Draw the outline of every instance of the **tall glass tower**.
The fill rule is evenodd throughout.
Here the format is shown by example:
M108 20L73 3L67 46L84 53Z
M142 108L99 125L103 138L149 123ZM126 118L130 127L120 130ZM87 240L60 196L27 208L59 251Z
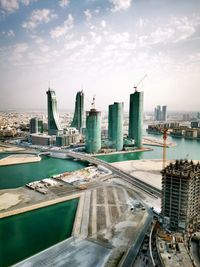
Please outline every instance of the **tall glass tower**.
M101 147L101 112L100 112L95 109L91 109L86 115L86 152L91 153L96 153L100 151Z
M55 91L54 91L49 88L50 89L46 92L47 96L48 114L48 134L51 135L56 135L57 133L62 131L62 129L60 125L57 110L57 103Z
M134 93L130 95L130 99L129 118L129 137L130 139L134 139L136 148L137 147L140 148L142 147L142 135L143 117L143 92L141 92L135 91Z
M71 127L75 127L76 128L80 131L83 126L83 121L84 105L84 95L83 91L78 91L76 95L75 108L74 116L71 124Z
M112 147L119 151L123 149L123 105L124 107L123 103L119 103L115 102L113 103L115 104L109 105L108 125L108 137L112 144Z

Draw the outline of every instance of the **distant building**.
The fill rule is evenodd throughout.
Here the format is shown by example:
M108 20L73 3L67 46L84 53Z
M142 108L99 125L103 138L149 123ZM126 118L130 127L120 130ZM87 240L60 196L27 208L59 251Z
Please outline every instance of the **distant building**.
M86 152L91 153L97 153L100 151L101 147L101 112L100 112L95 109L91 109L86 115Z
M169 227L173 230L186 232L190 226L195 230L200 226L200 163L195 164L191 161L192 162L177 160L174 164L170 163L162 172L162 215L163 223Z
M191 124L191 128L198 128L199 126L199 122L197 121L192 121Z
M30 137L30 142L34 145L38 145L45 146L54 145L56 140L56 137L54 136L43 134L31 134Z
M57 111L57 104L55 91L54 91L50 89L46 92L47 96L48 112L48 134L51 135L55 135L62 131L62 129L59 122L59 119Z
M129 116L129 133L128 135L130 139L134 139L136 148L137 147L140 148L142 147L142 136L143 118L143 92L141 92L135 91L134 93L130 95L130 99Z
M166 121L167 119L167 107L166 105L162 106L162 110L160 105L158 105L155 109L154 112L154 120L157 121Z
M181 120L186 121L190 121L190 115L188 114L183 114L183 119Z
M30 121L30 125L29 129L31 134L34 133L38 133L38 118L31 118Z
M78 91L80 92L77 92L75 104L75 108L73 120L72 119L71 127L75 127L76 128L80 131L82 129L83 125L84 106L84 95L83 91Z
M30 121L30 127L29 127L31 135L33 133L43 133L43 121L37 118L31 118Z
M124 107L123 103L119 103L115 102L114 104L110 105L109 106L108 125L108 137L111 143L112 147L113 148L114 148L118 151L122 150L123 148L123 105Z

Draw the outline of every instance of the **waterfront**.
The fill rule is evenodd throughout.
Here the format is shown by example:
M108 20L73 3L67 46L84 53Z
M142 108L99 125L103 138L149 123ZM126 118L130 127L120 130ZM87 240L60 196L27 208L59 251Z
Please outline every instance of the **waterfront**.
M74 199L69 201L50 206L21 214L4 218L0 220L0 234L1 238L0 247L0 261L2 267L11 265L17 262L49 247L69 237L71 234L75 216L78 203L78 199Z
M79 162L71 160L59 159L55 158L43 157L41 161L40 162L23 164L6 166L1 166L0 169L0 189L14 188L18 187L23 186L27 183L38 180L40 180L43 178L49 177L55 174L58 174L64 172L77 170L85 167L88 165L85 163Z
M179 159L198 160L200 159L200 142L196 140L190 140L181 138L173 138L169 136L168 137L167 141L171 142L175 142L176 146L168 148L167 149L167 159L171 160L175 159ZM162 157L162 153L163 149L162 147L158 147L152 146L153 150L154 151L139 152L123 154L122 153L109 155L104 155L98 156L96 157L110 163L115 162L131 160L150 159L161 159ZM148 137L158 138L162 138L162 136L160 136L149 134ZM148 147L150 147L149 144Z

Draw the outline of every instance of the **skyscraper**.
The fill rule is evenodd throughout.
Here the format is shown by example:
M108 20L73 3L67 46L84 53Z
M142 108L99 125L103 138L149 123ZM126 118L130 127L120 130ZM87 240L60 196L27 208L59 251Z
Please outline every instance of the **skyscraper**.
M166 121L167 119L167 106L165 105L163 106L162 107L162 121Z
M30 125L29 130L31 134L34 133L38 133L38 118L31 118L30 121Z
M158 105L155 109L154 112L154 120L157 121L166 121L167 119L167 107L166 105L162 106L162 110L160 105Z
M173 230L180 231L178 230L186 231L189 226L192 226L193 229L197 229L200 225L200 163L194 164L191 160L191 162L179 160L176 160L176 162L167 166L162 172L162 215L164 224L168 224L169 227Z
M139 148L143 147L142 146L142 134L143 116L143 92L138 92L137 90L132 94L130 95L130 99L129 118L129 138L135 140L135 146Z
M43 122L42 120L35 117L36 118L31 118L30 121L30 131L31 135L32 133L36 133L40 132L38 133L43 133Z
M97 153L100 151L101 147L101 112L100 112L95 109L91 109L86 115L86 152L91 153Z
M108 137L112 144L112 147L119 151L123 149L123 105L124 107L123 103L120 103L114 102L114 104L110 105L109 106L108 126Z
M57 112L57 104L55 91L54 91L49 88L50 89L46 92L47 96L48 114L48 134L51 135L56 135L57 133L62 131L62 129L59 122L59 118Z
M75 108L74 115L71 125L71 127L75 127L76 128L80 131L83 126L83 121L84 105L84 95L83 91L79 91L79 93L78 91L76 95Z

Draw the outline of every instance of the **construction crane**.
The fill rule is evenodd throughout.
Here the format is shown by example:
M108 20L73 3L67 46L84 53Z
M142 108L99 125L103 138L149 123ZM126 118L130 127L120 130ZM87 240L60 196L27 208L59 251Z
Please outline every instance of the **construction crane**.
M137 88L140 83L148 76L146 74L138 83L138 84L133 87L135 90L136 92L137 90Z
M95 96L94 94L93 99L91 103L91 109L95 109Z
M167 135L168 129L166 128L164 128L163 133L163 170L165 168L166 164L166 147L167 147L166 143L167 139Z

